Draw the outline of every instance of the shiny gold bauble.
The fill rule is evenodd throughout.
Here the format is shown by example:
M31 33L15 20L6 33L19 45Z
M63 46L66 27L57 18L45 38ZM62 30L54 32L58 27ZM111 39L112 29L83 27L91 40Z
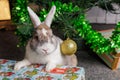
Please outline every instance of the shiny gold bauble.
M67 39L62 42L64 43L61 43L61 47L60 45L62 53L66 55L70 55L74 54L77 50L77 43L76 45L75 41L71 40L73 39L67 38Z

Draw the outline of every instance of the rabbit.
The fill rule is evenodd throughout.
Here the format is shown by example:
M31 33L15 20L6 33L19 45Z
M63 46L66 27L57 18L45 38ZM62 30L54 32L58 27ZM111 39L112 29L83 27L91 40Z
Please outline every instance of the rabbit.
M35 13L30 7L27 7L28 11L29 14L35 30L33 34L33 36L28 42L26 46L25 56L23 60L21 61L19 61L15 64L14 69L14 70L18 70L22 68L23 67L33 64L45 64L45 68L47 72L49 72L53 69L58 65L62 65L77 66L77 58L75 54L69 56L67 55L62 54L60 47L60 45L63 41L63 40L56 36L52 33L52 29L50 28L52 21L53 18L55 13L56 7L57 6L52 6L52 7L47 16L45 20L46 21L41 22L39 19L39 18Z

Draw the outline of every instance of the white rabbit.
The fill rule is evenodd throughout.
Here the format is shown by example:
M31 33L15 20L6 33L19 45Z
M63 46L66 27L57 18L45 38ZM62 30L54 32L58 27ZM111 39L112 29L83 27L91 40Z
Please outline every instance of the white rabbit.
M55 13L56 8L57 7L53 6L47 16L45 21L43 22L40 21L38 16L33 12L31 8L28 7L28 11L31 19L33 23L35 30L33 37L29 40L27 45L26 47L26 51L25 56L23 60L16 63L14 69L14 70L18 70L23 67L29 65L37 63L40 64L46 64L46 71L50 71L58 65L65 65L76 66L77 64L77 59L75 55L74 54L70 56L64 55L62 54L60 49L60 45L62 42L62 40L58 37L54 35L53 36L52 29L50 28L53 17Z

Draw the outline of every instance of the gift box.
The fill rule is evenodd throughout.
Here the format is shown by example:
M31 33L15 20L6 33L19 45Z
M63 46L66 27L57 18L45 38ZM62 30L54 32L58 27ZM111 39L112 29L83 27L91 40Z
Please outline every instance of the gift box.
M65 66L58 66L50 72L46 72L45 69L45 65L40 64L36 64L24 67L17 71L14 71L13 69L16 62L17 61L12 60L0 59L0 80L85 80L85 72L83 67L79 67Z

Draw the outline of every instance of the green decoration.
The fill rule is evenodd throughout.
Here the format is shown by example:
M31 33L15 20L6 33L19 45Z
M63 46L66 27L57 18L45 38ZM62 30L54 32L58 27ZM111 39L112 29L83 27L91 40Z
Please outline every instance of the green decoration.
M113 32L113 35L111 37L111 47L114 48L120 48L120 22L118 22L117 26Z
M25 46L27 42L28 39L32 36L32 32L33 28L30 26L32 26L31 21L28 14L27 9L27 0L15 0L13 5L11 6L13 6L12 11L12 21L17 25L17 29L16 29L15 33L18 37L20 42L17 46L17 47L21 46Z
M55 19L54 19L52 24L52 28L57 28L61 29L64 33L65 37L76 38L82 37L86 42L86 44L90 45L90 48L95 52L98 54L102 54L104 53L108 54L116 50L114 49L116 48L120 48L120 21L117 25L114 31L113 32L112 37L109 39L104 38L100 33L92 29L92 28L88 21L86 20L84 12L86 8L81 8L80 5L75 5L75 4L71 2L67 3L63 3L59 1L53 1L49 3L45 3L48 5L43 8L43 6L41 10L41 11L37 13L39 16L41 21L43 21L45 18L48 12L52 5L56 5L56 10ZM13 20L15 23L19 23L17 28L16 33L19 37L20 41L20 45L19 46L23 45L24 46L27 44L25 43L32 35L33 30L30 19L29 20L27 9L26 10L27 4L26 6L27 2L26 0L16 0L16 3L14 9L13 7L13 12L12 12L14 16L13 15ZM100 4L100 0L97 1L99 1ZM104 0L101 0L102 1Z
M79 36L83 36L82 37L86 42L86 43L90 45L90 48L92 48L94 52L98 53L99 54L105 53L109 53L114 50L113 49L111 46L111 43L109 39L104 38L101 34L96 31L92 29L90 25L84 17L80 17L82 18L78 18L80 19L76 21L79 21L76 23L80 22L79 23L76 27L76 29L79 33Z
M29 18L27 10L27 0L15 0L13 5L12 12L12 21L16 23L20 23L18 24L22 23L21 24L28 22L31 22L28 20L31 20L27 18ZM16 15L16 13L17 13L17 14Z

